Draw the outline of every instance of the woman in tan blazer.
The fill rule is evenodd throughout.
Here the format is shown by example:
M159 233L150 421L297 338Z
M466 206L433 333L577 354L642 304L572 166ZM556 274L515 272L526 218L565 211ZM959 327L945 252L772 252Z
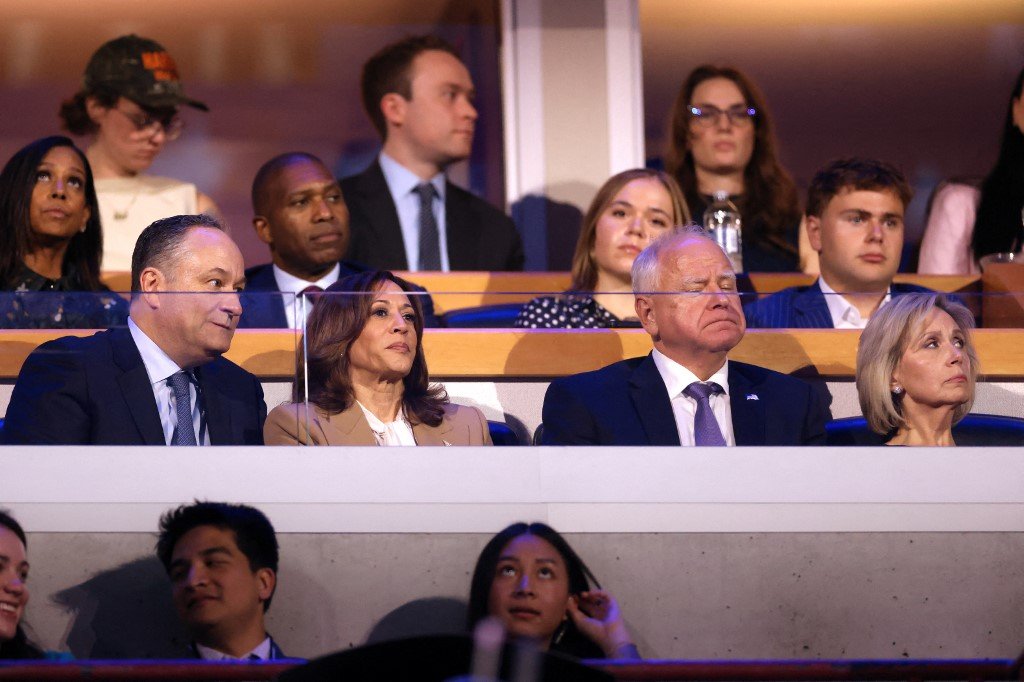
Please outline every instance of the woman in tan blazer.
M306 324L305 363L301 351L293 402L277 406L268 416L264 428L266 445L492 445L486 421L478 408L451 404L442 385L431 385L421 344L423 331L422 312L418 297L407 295L414 287L387 271L369 271L347 276L329 287L317 300Z

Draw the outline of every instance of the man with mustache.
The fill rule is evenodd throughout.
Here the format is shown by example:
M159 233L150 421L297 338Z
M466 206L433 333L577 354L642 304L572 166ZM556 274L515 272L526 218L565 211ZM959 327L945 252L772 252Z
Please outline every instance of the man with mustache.
M45 343L30 354L20 372L9 405L2 434L7 444L202 445L262 445L266 407L260 382L255 376L221 356L228 351L242 310L239 294L245 284L243 259L239 249L214 218L206 215L182 215L159 220L146 227L136 242L132 262L132 297L128 327L106 330L88 337L64 337Z
M522 270L524 258L520 236L509 217L483 200L445 180L445 169L470 155L477 113L473 80L453 47L439 38L427 35L410 37L380 49L364 66L362 74L362 97L365 110L384 143L379 157L363 173L342 179L341 186L350 212L353 235L351 259L378 269L419 271Z
M183 505L164 514L161 519L156 552L171 581L173 602L180 618L192 637L192 653L203 660L275 660L285 658L280 648L266 632L264 619L276 588L279 551L274 529L264 513L250 506L215 502L197 502L191 505Z
M596 371L555 380L548 388L543 407L544 445L785 445L824 444L826 423L830 417L827 404L809 384L777 372L728 359L728 354L742 339L746 329L733 270L725 252L696 226L667 236L649 245L634 261L632 276L637 315L655 348L649 356L622 361Z
M785 289L744 307L748 326L755 328L816 328L863 329L873 312L895 295L930 291L922 287L892 282L900 263L904 234L904 212L912 197L912 191L902 173L890 164L872 159L850 158L833 161L815 175L809 189L806 216L807 233L812 248L819 254L820 276L813 285Z

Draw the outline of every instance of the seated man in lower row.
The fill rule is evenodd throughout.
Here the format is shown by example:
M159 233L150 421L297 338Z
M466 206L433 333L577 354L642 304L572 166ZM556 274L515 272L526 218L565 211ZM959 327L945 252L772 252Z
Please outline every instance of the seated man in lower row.
M904 239L904 215L913 193L902 173L890 164L870 159L850 158L832 162L815 174L808 192L806 223L810 246L819 254L820 278L812 285L785 289L744 308L748 326L754 328L816 328L863 329L873 312L895 295L929 291L916 285L894 283L893 279L899 267Z
M286 657L266 631L264 619L276 588L278 560L278 546L273 526L262 512L246 505L211 502L197 502L169 511L160 519L160 531L156 551L171 580L173 602L193 641L192 648L196 657L206 660L276 660Z
M599 370L556 380L549 386L543 406L544 445L783 445L824 444L826 423L830 418L827 400L808 384L791 376L728 359L728 353L743 339L745 324L731 262L719 246L695 226L653 242L636 258L632 271L636 310L645 331L652 337L654 349L650 355L619 362Z

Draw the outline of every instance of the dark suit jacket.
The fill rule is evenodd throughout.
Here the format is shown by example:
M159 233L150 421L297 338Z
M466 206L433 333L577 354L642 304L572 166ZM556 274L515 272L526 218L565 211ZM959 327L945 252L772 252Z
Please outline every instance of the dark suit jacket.
M292 304L292 296L281 296L273 271L273 264L264 264L251 267L245 271L247 283L241 298L243 313L239 320L238 328L282 329L288 326L284 307L286 303ZM443 327L435 312L432 296L422 294L419 298L424 318L424 327ZM339 279L348 275L368 271L367 266L347 261L340 261ZM426 293L426 288L413 284L414 290Z
M833 322L818 279L810 286L787 288L743 307L748 328L833 328ZM893 296L908 293L932 293L930 289L910 284L893 283L890 288Z
M88 337L63 337L43 344L30 354L20 372L6 415L2 440L8 444L63 444L166 445L153 391L140 354L127 327L100 332ZM210 441L212 445L263 445L262 427L267 413L261 385L256 377L226 359L218 358L195 369L203 402Z
M524 260L521 239L515 225L507 215L480 198L449 182L446 186L446 225L449 266L452 271L467 270L498 271L523 270ZM340 183L350 215L352 242L349 255L352 260L380 269L409 270L397 211L378 161L374 161L363 173L342 179Z
M652 355L618 362L596 371L558 379L549 386L543 405L543 445L681 445L669 396ZM728 374L730 402L736 445L808 445L825 443L825 424L831 419L827 404L809 384L790 376L752 365L730 360Z

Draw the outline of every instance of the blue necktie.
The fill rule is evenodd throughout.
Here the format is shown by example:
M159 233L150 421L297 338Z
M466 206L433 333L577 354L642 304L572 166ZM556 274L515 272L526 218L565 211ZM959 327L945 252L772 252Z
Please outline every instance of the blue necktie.
M695 400L697 404L695 413L694 426L695 444L699 446L725 446L726 442L710 405L709 397L723 392L722 387L713 382L693 382L683 390L683 394Z
M414 188L420 199L419 230L419 256L418 271L441 271L440 251L438 227L433 210L433 200L436 194L434 186L430 183L424 183Z
M172 445L194 446L198 444L195 435L190 402L189 379L184 371L178 371L168 378L175 395L177 423L172 438Z

